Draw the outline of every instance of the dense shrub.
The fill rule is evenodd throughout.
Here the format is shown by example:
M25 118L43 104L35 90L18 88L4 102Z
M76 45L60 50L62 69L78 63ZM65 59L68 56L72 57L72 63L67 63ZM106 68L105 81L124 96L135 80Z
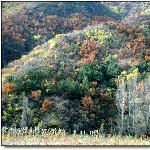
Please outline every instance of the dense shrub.
M6 126L9 127L13 125L16 125L16 127L20 127L21 117L22 109L22 105L20 104L18 99L16 99L9 97L8 99L7 97L7 101L4 97L4 99L2 98L2 121L1 119L2 123L2 126Z
M100 101L103 100L108 101L113 98L115 91L106 89L109 87L112 87L112 83L113 79L117 76L116 72L108 78L108 72L111 73L108 65L112 65L112 70L117 69L116 61L111 59L107 60L109 61L104 63L100 62L93 62L85 64L81 66L67 67L64 68L60 66L56 68L54 67L52 68L48 66L44 68L41 68L30 70L24 74L23 74L16 78L10 77L8 79L9 83L16 85L15 89L14 94L19 94L23 99L23 94L25 91L25 95L29 97L29 102L28 106L32 112L32 125L38 125L41 120L46 126L59 127L64 127L68 126L69 122L75 120L69 128L70 132L75 129L82 129L87 130L88 127L92 129L93 127L96 129L101 123L101 118L98 117L104 110L100 110L101 105ZM57 107L61 108L61 102L60 98L47 98L47 96L52 96L56 95L65 99L67 99L68 110L66 111L72 110L72 118L69 114L68 118L69 120L65 123L60 119L56 119L58 115L57 112ZM49 117L52 119L51 121L46 123L42 118L42 113L46 114L46 121ZM80 111L88 115L85 119L82 113L77 113ZM88 119L90 120L92 119L93 124L88 124ZM102 93L103 90L107 91L107 94ZM22 112L25 116L24 108ZM53 117L53 114L56 110L56 113ZM95 120L95 117L97 117L98 120ZM57 100L55 103L53 99ZM50 116L46 113L52 114ZM75 105L78 105L77 109ZM96 124L94 126L94 121ZM96 123L97 121L100 123Z
M107 69L105 76L108 80L109 79L116 78L119 74L120 76L121 70L121 69L118 64L118 63L115 58L114 59L111 55L109 59L106 63Z
M101 82L103 79L103 73L105 72L105 68L106 69L104 64L93 62L94 63L89 63L82 66L80 69L78 76L79 81L82 81L85 77L89 80L87 81L96 81Z
M70 78L66 78L65 80L62 80L57 83L57 88L56 93L61 94L67 94L68 98L73 99L81 97L81 94L82 96L84 91L83 88L79 85L81 84L77 81L74 81L74 80Z

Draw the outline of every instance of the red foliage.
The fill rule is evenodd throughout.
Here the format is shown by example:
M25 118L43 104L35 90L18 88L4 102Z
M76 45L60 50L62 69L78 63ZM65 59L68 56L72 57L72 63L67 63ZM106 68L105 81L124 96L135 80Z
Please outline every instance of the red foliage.
M135 65L139 64L140 60L135 58L132 58L131 61L131 65Z
M55 16L45 16L44 12L36 12L38 11L28 13L28 9L27 8L23 8L24 14L20 14L16 15L7 14L3 15L2 22L3 26L2 29L2 33L3 39L5 42L3 43L7 43L10 41L7 41L13 39L13 44L15 48L17 44L18 50L18 54L16 55L21 55L19 51L21 49L22 51L26 51L27 49L31 49L31 45L32 47L34 42L34 46L35 46L40 44L43 37L46 37L46 40L52 38L57 34L66 33L70 31L79 30L80 30L87 26L92 24L93 25L98 23L99 22L104 22L109 19L107 19L104 17L96 17L92 16L89 18L81 14L68 18ZM92 51L97 49L100 46L95 42L97 41L87 41L87 44L86 41L81 49L87 48ZM9 51L13 53L12 46L11 47L7 45L7 51L5 47L5 52ZM42 35L40 39L36 41L33 37L38 34ZM81 45L80 39L77 39L77 43ZM4 53L3 53L3 55L9 55ZM12 58L15 59L15 58L16 57Z
M91 40L85 40L82 45L80 49L80 54L82 55L86 55L84 54L88 53L99 50L100 48L100 46L98 42L94 40L90 39Z
M146 37L143 35L144 34L139 32L135 33L130 32L132 31L136 31L134 29L130 29L129 27L128 31L131 31L128 33L132 34L133 38L129 41L126 43L125 44L126 47L131 50L135 53L138 53L143 52L146 47Z
M150 48L149 48L145 50L145 55L144 59L148 62L148 66L150 66Z
M79 62L79 64L83 64L92 62L96 61L96 54L100 49L101 48L98 42L94 40L90 40L92 39L88 40L85 40L80 48L80 54L82 57L82 58Z
M145 60L148 61L150 61L150 56L145 56Z
M42 111L47 111L49 108L50 110L50 108L52 104L52 102L48 99L50 98L45 98L45 99L42 104Z
M136 26L132 26L128 24L122 24L118 22L117 24L116 22L117 28L117 32L120 34L126 34L124 33L132 34L133 37L136 33L142 32L141 31L141 29Z

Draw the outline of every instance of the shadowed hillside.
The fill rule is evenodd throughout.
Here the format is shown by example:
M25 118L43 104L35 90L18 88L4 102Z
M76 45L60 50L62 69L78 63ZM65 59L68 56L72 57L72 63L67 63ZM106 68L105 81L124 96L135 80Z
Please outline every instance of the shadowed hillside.
M84 3L76 2L71 3L65 2L24 2L22 3L16 2L16 4L12 2L8 3L3 2L2 21L2 59L3 61L2 66L7 65L7 63L15 59L18 59L22 55L32 50L32 48L39 44L42 44L55 35L59 33L65 33L69 32L73 30L79 30L96 21L106 20L100 17L101 16L110 17L114 19L118 19L123 16L118 13L113 12L106 6L105 6L99 2L82 2ZM96 16L100 16L96 18Z
M32 48L47 41L49 39L53 37L57 34L64 33L62 34L75 30L80 30L89 25L99 23L105 21L109 19L122 20L127 23L134 22L134 17L148 13L148 9L149 7L148 3L136 3L128 2L130 3L122 2L113 2L115 3L107 2L71 2L73 3L65 2L25 2L21 3L17 2L3 2L2 5L2 61L2 67L12 60L20 58L24 54L32 50Z

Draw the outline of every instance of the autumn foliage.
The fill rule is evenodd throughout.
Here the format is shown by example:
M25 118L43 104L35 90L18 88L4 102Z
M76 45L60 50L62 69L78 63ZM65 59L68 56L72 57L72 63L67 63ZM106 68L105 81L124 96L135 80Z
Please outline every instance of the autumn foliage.
M96 55L97 53L100 49L101 48L99 43L96 41L92 39L87 40L83 41L83 43L81 47L80 48L80 54L82 58L81 59L79 62L79 64L83 64L92 62L96 61Z
M94 102L90 96L87 96L82 98L82 102L83 106L87 107L92 105Z
M5 83L2 88L2 92L7 94L13 92L11 91L15 90L16 86L16 84L12 83Z
M38 99L41 95L41 90L36 90L38 91L32 91L32 93L31 94L34 99Z
M52 104L52 102L48 99L50 98L45 98L42 104L42 111L47 111L49 108L50 110L50 108Z
M2 15L2 67L8 67L3 69L2 74L2 91L4 95L2 95L3 102L2 106L3 125L8 126L15 124L20 128L21 116L27 114L27 120L29 117L29 125L36 126L63 128L71 132L74 130L89 132L89 130L100 129L104 124L104 131L116 133L117 128L117 109L116 100L117 80L122 71L125 74L130 72L135 68L139 69L139 73L142 80L148 76L150 61L150 41L148 26L145 28L135 24L124 23L123 19L117 20L107 17L105 12L104 16L99 16L97 13L102 12L94 9L88 4L90 11L96 11L97 17L89 13L81 7L84 13L80 12L76 9L72 9L75 5L71 7L68 2L58 3L45 2L32 9L23 8L24 13L18 14ZM136 87L138 91L142 91L145 86L143 82ZM27 108L27 113L22 111L26 99ZM53 11L57 8L64 8L58 12ZM112 125L109 124L108 118L112 118ZM12 101L5 100L8 96ZM70 15L67 11L72 12ZM120 14L119 9L117 13ZM31 49L32 51L28 53Z

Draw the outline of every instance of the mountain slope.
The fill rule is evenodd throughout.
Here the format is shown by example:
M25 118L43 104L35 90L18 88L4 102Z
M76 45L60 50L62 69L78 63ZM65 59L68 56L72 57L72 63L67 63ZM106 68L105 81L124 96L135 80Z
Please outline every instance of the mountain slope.
M133 21L136 16L148 14L149 7L149 3L144 2L140 3L136 2L92 2L71 2L73 3L65 2L25 2L21 3L17 2L3 2L2 5L2 67L6 66L9 62L19 58L23 55L30 51L36 46L42 44L47 41L51 38L58 34L62 34L70 32L74 30L81 30L89 25L95 25L102 22L110 20L125 20L124 22L128 23Z
M4 30L3 35L5 37L3 43L8 42L8 50L11 44L16 46L18 49L23 51L18 57L20 59L10 62L7 66L2 69L2 126L6 126L10 127L14 124L17 128L29 126L29 127L65 129L69 133L84 131L89 134L92 130L99 130L105 134L110 134L149 135L149 120L145 121L149 114L149 98L150 56L149 15L147 12L140 16L142 8L138 10L139 15L137 17L133 8L140 8L146 3L128 3L123 2L107 3L102 2L82 3L78 2L69 4L66 2L60 3L46 2L37 4L32 10L28 11L26 16L22 16L22 21L23 31L20 27L20 20L15 22L16 26L13 26L14 22L9 20L2 28L7 29L7 23L11 30ZM24 55L24 50L14 43L8 38L17 35L17 42L23 46L22 42L25 42L31 49L26 51L26 55ZM120 14L121 10L121 20L117 20L110 16L113 11L112 15ZM127 8L133 13L133 18L125 11ZM110 10L105 14L99 12L100 7L103 10ZM25 38L18 38L24 35L20 35L20 31L25 33ZM72 4L76 4L75 10L70 9ZM59 13L60 8L64 8L62 14ZM132 121L136 126L132 129ZM64 16L68 11L71 14ZM130 9L128 4L132 4ZM54 15L47 16L48 13ZM29 13L33 17L29 18ZM93 12L94 7L97 11ZM94 16L99 14L103 16ZM140 112L138 107L140 103ZM122 19L125 14L126 18ZM149 8L146 4L145 8ZM131 119L131 114L134 115ZM127 128L123 129L124 125ZM80 14L73 14L77 12Z

